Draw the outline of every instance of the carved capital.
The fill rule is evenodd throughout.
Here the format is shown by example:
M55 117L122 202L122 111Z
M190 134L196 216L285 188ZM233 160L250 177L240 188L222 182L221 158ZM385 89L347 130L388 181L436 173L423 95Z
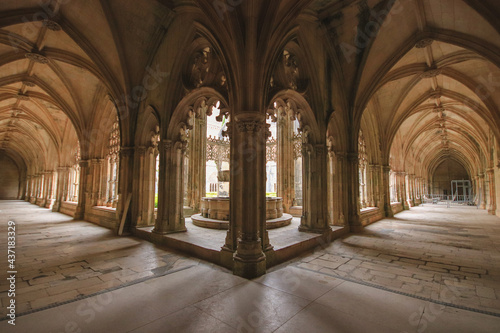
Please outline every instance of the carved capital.
M49 62L48 58L38 53L30 52L25 54L25 57L30 60L34 62L42 64L46 64Z
M237 121L236 124L238 131L243 132L248 132L255 133L260 131L264 128L265 124L265 123L262 122L257 120L243 120L241 121Z
M161 146L164 151L168 150L172 149L173 146L173 142L170 140L164 140L161 142Z

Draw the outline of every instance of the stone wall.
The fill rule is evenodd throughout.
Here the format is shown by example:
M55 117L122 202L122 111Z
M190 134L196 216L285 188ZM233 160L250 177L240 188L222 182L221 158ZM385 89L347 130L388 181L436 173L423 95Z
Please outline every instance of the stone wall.
M4 155L0 155L0 199L6 200L7 199L18 199L19 191L19 181L20 183L19 171L15 163L8 157Z

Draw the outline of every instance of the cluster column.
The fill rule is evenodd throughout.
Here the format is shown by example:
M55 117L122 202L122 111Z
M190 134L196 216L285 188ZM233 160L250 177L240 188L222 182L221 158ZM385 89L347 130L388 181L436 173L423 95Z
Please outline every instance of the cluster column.
M361 219L360 221L359 178L359 162L357 153L347 153L347 166L346 170L347 174L348 204L348 219L351 232L358 232L362 230Z
M189 141L189 150L188 154L189 156L188 175L189 179L186 191L187 193L187 205L193 209L193 213L200 213L200 208L201 198L205 195L206 191L205 187L206 181L206 151L207 125L204 113L200 116L195 116L194 123Z
M84 219L86 204L89 198L86 197L89 195L88 183L90 164L90 160L79 160L80 171L79 192L78 198L79 198L76 210L75 211L74 219Z
M170 140L162 140L160 147L160 158L159 193L158 215L153 232L160 234L165 234L186 231L185 220L183 214L183 206L184 188L183 173L184 155L186 147L186 142L180 141L174 142Z
M480 174L479 177L479 184L480 202L480 209L486 209L486 189L485 174Z
M487 170L488 179L489 185L489 202L488 213L492 215L496 215L496 193L495 184L494 169L493 168Z
M265 189L266 139L267 129L265 121L265 115L258 112L244 112L235 115L235 123L230 124L231 138L230 222L230 236L232 244L237 244L233 259L233 274L251 279L264 274L266 270L266 257L263 251L268 251L270 247L268 240L266 228L266 193Z
M326 144L319 144L313 145L304 142L302 147L303 169L303 213L301 219L300 231L304 231L320 233L326 232L331 229L328 224L328 210L327 203L328 183L324 181L327 177L327 149Z
M391 204L390 189L390 177L391 167L387 165L386 165L382 167L383 172L382 179L383 206L384 208L386 217L393 217L394 215Z
M55 202L53 206L52 211L56 212L60 212L61 204L64 200L65 196L65 188L66 190L68 185L69 171L69 167L59 167L57 170L57 185L55 195Z

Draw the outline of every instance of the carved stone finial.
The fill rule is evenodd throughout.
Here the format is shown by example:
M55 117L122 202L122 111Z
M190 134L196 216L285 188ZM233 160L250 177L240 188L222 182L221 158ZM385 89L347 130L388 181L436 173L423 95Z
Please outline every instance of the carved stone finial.
M416 48L424 48L430 46L434 41L433 39L427 38L428 39L423 39L417 42L415 45Z
M25 57L30 60L37 63L46 64L49 62L48 58L38 53L29 52L31 53L25 53Z

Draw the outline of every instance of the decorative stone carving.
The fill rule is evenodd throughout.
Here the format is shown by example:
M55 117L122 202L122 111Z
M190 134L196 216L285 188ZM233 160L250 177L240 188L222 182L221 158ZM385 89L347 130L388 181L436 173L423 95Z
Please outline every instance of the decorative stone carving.
M20 100L27 101L29 100L29 96L20 92L19 92L16 97Z
M243 132L250 132L255 133L261 131L264 127L265 123L261 121L255 120L241 120L236 122L237 127L238 131Z
M278 63L274 72L274 74L271 78L269 84L271 88L276 90L283 89L292 89L298 91L305 91L307 84L307 80L304 79L299 67L299 61L298 57L287 50L284 50L279 62Z
M434 40L429 38L427 39L423 39L416 43L415 46L417 48L424 48L430 46L434 41Z
M164 151L165 150L170 150L173 146L173 145L172 141L168 140L164 140L162 143Z
M207 87L207 86L215 88L223 92L227 91L227 77L218 58L210 46L205 46L202 48L198 48L192 55L188 63L185 76L186 80L186 85L192 88Z
M35 84L33 82L29 81L25 81L27 80L21 82L23 83L23 84L28 87L35 87Z
M29 52L31 53L26 53L25 56L28 59L34 62L42 64L46 64L49 62L48 58L38 53Z
M440 69L429 69L421 74L421 77L422 79L427 78L433 78L441 74L442 72L442 70Z
M43 20L43 26L47 27L47 29L54 31L58 31L62 30L61 26L56 22L51 20L45 19L47 20Z

